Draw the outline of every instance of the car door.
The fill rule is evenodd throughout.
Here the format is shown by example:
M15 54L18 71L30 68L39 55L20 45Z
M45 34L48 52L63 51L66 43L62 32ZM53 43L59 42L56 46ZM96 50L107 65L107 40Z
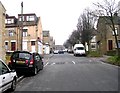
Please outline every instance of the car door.
M1 73L0 78L0 84L1 82L0 86L1 90L5 90L9 88L11 86L12 80L11 81L12 78L10 74L10 71L6 65L0 60L0 71L1 69L0 75Z

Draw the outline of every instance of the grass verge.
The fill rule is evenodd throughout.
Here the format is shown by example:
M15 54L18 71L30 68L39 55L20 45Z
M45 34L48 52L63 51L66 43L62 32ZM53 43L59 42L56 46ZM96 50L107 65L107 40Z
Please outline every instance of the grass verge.
M118 56L112 56L108 58L107 61L109 63L115 65L120 66L120 57Z
M102 57L102 56L99 52L95 51L90 51L92 52L89 52L88 56L91 57Z

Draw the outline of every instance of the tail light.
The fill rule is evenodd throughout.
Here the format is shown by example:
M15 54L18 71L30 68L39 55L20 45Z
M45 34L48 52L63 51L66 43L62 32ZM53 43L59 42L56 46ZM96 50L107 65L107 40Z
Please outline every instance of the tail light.
M30 61L30 64L33 64L34 62L34 60L32 58Z
M25 63L28 64L28 60L26 60Z

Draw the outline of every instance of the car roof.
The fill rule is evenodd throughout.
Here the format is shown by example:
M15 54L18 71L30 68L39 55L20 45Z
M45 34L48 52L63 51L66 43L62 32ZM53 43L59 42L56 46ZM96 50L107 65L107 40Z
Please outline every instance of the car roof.
M13 54L18 53L27 53L32 55L37 54L39 54L41 56L38 52L34 52L24 51L14 51Z
M29 53L32 54L30 52L26 51L15 51L12 53Z

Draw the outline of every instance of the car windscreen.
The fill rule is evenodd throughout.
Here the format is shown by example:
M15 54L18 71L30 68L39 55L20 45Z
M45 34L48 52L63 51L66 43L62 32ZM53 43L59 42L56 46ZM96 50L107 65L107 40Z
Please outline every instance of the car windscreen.
M13 59L19 59L17 58L22 59L30 59L30 54L28 53L16 53L14 54L13 55Z
M84 50L84 47L76 47L77 50Z

